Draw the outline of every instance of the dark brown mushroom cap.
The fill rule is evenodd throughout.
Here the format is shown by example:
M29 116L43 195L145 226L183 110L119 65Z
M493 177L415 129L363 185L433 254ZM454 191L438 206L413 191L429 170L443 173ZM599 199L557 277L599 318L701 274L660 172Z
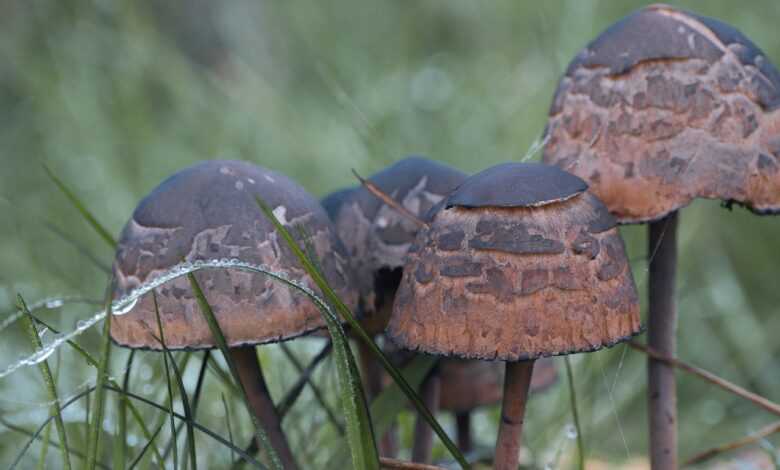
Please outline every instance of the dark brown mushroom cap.
M719 199L744 205L758 213L780 212L780 74L759 48L739 32L725 23L663 5L655 5L637 11L610 27L574 58L560 82L551 107L547 131L549 139L543 159L583 178L622 223L637 223L659 219L699 198Z
M163 182L141 201L121 235L114 265L117 286L114 293L115 299L125 295L141 284L158 276L183 261L238 259L244 262L262 265L314 288L313 283L271 223L260 211L255 198L261 198L298 239L302 237L299 227L304 230L316 252L328 281L349 305L354 305L357 296L350 288L345 268L346 256L324 211L316 199L284 175L242 161L207 161L182 170ZM236 270L210 269L195 274L211 305L230 346L271 342L295 337L324 326L319 312L309 299L265 275ZM169 282L156 290L167 346L172 349L214 347L213 340L185 277ZM123 346L160 349L152 296L147 294L125 315L115 316L110 326L113 340Z
M443 410L457 413L470 412L479 407L494 405L500 403L503 395L503 386L505 366L501 361L478 361L458 359L446 359L439 364L440 391L439 407ZM530 389L532 393L542 393L558 381L558 373L553 358L544 358L535 362Z
M567 172L561 171L555 167L538 163L504 163L489 168L468 178L449 195L445 204L446 209L455 206L469 208L492 207L533 207L564 200L586 191L588 187L583 180Z
M351 196L357 189L356 187L349 187L336 190L328 194L320 200L321 204L330 218L335 220L344 203L349 200Z
M369 313L381 309L395 290L407 252L419 229L417 224L387 205L362 186L351 191L327 196L323 202L327 205L339 235L346 247L352 269L362 297L365 310ZM367 179L412 213L421 218L466 178L464 173L437 162L420 157L409 157L401 160Z
M429 353L481 359L524 360L553 355L596 350L615 343L640 332L639 309L635 285L614 220L603 205L590 193L586 192L541 206L508 208L494 207L475 208L453 207L436 212L428 228L419 233L413 251L409 254L386 334L400 346Z

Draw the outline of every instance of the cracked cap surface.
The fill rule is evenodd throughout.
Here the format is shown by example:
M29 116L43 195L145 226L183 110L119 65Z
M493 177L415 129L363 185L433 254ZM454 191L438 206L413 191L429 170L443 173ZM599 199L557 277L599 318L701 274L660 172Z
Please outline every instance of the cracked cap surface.
M641 331L636 288L614 220L600 201L589 193L574 191L574 195L544 204L515 207L445 207L434 214L428 228L420 231L407 259L387 333L401 347L440 355L482 359L524 360L553 355L596 350L611 345ZM489 181L479 177L478 184L466 181L461 187L491 186ZM558 168L549 167L545 172L562 173Z
M255 197L264 201L297 240L303 238L296 227L303 228L320 261L328 282L348 305L354 305L357 295L350 290L346 266L346 255L325 212L314 197L284 175L246 162L217 160L200 163L180 171L165 180L140 202L121 234L113 268L117 283L113 296L117 299L183 261L235 258L245 262L265 265L318 291L286 244L260 210ZM226 269L210 269L194 273L230 346L271 342L295 337L324 326L319 312L309 299L265 275ZM214 342L185 276L157 288L156 293L167 346L171 349L215 347ZM146 294L128 314L113 317L111 327L112 340L123 346L160 349L158 328L151 294Z
M641 9L612 25L580 52L570 64L555 93L546 132L549 139L542 160L582 177L622 223L638 223L659 219L701 197L739 203L760 214L780 212L780 74L761 50L740 32L723 22L660 4Z

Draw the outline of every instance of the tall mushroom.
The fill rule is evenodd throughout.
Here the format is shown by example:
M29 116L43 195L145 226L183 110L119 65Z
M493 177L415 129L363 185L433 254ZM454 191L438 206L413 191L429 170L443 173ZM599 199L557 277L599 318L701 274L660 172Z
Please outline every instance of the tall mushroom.
M421 230L407 259L387 333L399 346L432 354L478 359L507 361L501 416L494 468L502 470L517 469L524 410L534 362L539 357L593 351L619 342L641 331L635 287L615 221L582 180L554 167L538 164L507 163L493 167L467 179L431 212L429 228Z
M363 186L339 190L327 196L321 201L332 219L349 255L349 262L359 289L362 318L361 323L370 335L379 335L384 331L391 312L396 290L400 281L404 259L419 229L419 225L385 203ZM407 157L368 178L371 183L415 216L422 217L467 177L464 173L442 164L422 157ZM382 368L373 358L371 351L362 348L361 357L369 395L372 399L380 393L382 384ZM426 460L423 456L426 452L425 437L415 439L417 462ZM435 400L435 384L427 382L423 384L423 395L428 397L428 406ZM392 455L392 444L388 442L382 450L384 455ZM418 426L427 433L431 432L428 425L422 422Z
M621 223L649 223L649 255L650 259L648 342L653 349L669 356L675 356L677 319L675 291L677 211L696 198L710 198L743 205L760 214L780 211L780 74L760 50L741 33L720 21L662 5L655 5L637 11L607 29L574 58L560 82L551 107L547 131L549 139L543 159L585 179ZM676 393L673 369L661 362L648 359L651 460L654 469L677 468Z
M358 295L351 290L346 268L346 257L327 216L316 199L284 175L242 161L207 161L182 170L167 179L142 200L122 232L114 264L117 283L115 297L120 297L184 261L235 258L245 262L264 265L314 288L314 284L273 226L260 212L255 198L259 196L285 225L303 226L319 259L327 280L346 303L354 305ZM220 269L196 272L195 276L204 291L230 348L252 411L261 421L285 468L297 468L266 385L256 354L255 345L291 339L325 326L321 314L309 300L270 278L241 271ZM179 278L155 290L167 349L204 349L216 346L186 278ZM145 295L128 314L115 317L111 324L111 337L117 344L132 348L161 349L153 298Z

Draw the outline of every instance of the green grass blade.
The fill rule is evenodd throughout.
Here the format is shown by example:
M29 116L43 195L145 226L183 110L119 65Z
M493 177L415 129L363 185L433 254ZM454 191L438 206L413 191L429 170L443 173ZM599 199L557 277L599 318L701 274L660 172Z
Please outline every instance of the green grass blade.
M43 359L38 365L40 371L44 381L48 399L52 404L50 407L50 414L54 416L55 424L60 442L64 467L69 470L72 468L66 432L61 413L56 384L46 359ZM22 321L35 352L43 350L43 345L41 341L32 316L22 296L17 296L18 307L24 314Z
M322 274L316 269L316 265L309 259L297 244L290 234L274 215L271 209L266 206L262 200L256 198L257 203L264 214L274 225L303 266L325 296L326 300L333 305L341 316L350 326L359 339L364 341L396 383L398 383L404 393L423 417L429 424L450 453L464 470L471 466L458 448L447 435L431 412L427 408L415 391L407 382L399 371L376 345L370 336L366 333L347 307L330 287Z
M215 441L232 450L242 458L256 468L263 470L267 468L243 450L235 446L218 434L213 431L209 428L195 421L192 424L194 428L206 435ZM131 392L127 392L126 396L150 406L160 411L167 413L169 411L166 407L146 398ZM116 393L123 393L121 389L110 384L106 389ZM188 420L185 416L174 412L174 418L181 420Z
M269 457L273 467L279 470L283 470L281 462L275 450L271 444L264 429L252 410L237 369L232 360L225 337L202 290L193 274L189 272L188 277L190 284L199 304L200 310L210 329L213 337L224 357L229 367L232 376L239 389L243 400L255 427L257 436L261 444Z
M106 302L106 308L107 314L104 321L103 334L103 342L102 346L99 366L97 374L95 399L93 405L93 409L88 433L87 452L87 461L86 466L87 470L94 470L100 453L100 440L102 432L102 425L105 406L105 393L104 386L107 380L111 349L110 332L110 327L112 316L110 298Z
M48 423L45 428L43 433L42 440L41 450L39 456L37 468L39 470L46 470L46 460L50 441L51 429L52 428L51 423Z
M385 434L397 420L400 413L406 405L403 392L397 383L393 383L382 391L380 395L375 398L371 404L370 409L375 429L376 435L381 436ZM409 364L405 366L402 372L409 384L416 389L421 385L424 379L438 362L438 358L425 355L418 355ZM333 454L329 459L326 468L341 468L348 457L349 449L342 445Z
M110 232L101 224L97 220L77 196L45 163L43 166L48 176L79 212L82 216L106 243L114 250L117 244Z
M347 425L347 441L349 442L352 459L352 464L355 469L379 469L379 457L373 427L363 391L361 379L345 333L338 317L323 305L318 304L325 320L333 345L333 352L336 365L342 409ZM332 294L331 305L344 305L327 285L322 275L317 261L312 261L302 250L291 235L278 221L270 210L258 199L258 203L301 262L309 275L313 278L323 292L327 290ZM352 316L346 307L347 315Z
M141 429L142 433L149 442L152 436L147 426L145 421L138 410L133 403L129 401L126 397L121 396L123 403L126 404L134 419ZM66 343L75 351L82 356L87 363L99 371L100 369L100 363L87 351L74 341L68 340ZM55 334L60 334L57 330L42 320L33 315L32 318L38 323L47 328ZM164 461L156 445L152 445L152 450L158 462ZM117 388L120 386L111 378L107 376L108 383ZM129 390L123 386L123 390Z
M334 412L326 401L322 392L316 384L310 380L307 381L316 400L325 412L329 420L340 436L344 436L345 432L343 425L336 416ZM295 369L300 376L305 376L305 371L303 366L287 345L284 343L280 343L280 347L285 355L292 364Z
M234 444L232 429L230 414L229 408L223 392L220 395L225 415L226 425L228 433L229 440L232 446ZM231 448L230 455L231 462L235 462L235 456L233 451Z
M157 429L150 440L144 446L141 451L132 462L128 470L133 470L140 462L148 450L152 445L154 440L156 439L163 427L164 423L156 428Z
M179 469L178 456L178 437L174 415L174 399L172 386L170 377L169 362L168 355L163 354L164 369L166 377L166 383L168 395L168 405L169 417L173 446L173 469ZM160 322L156 294L153 290L152 294L155 311L157 315L158 327L162 334L162 328Z
M579 470L585 470L585 449L582 431L580 423L573 372L569 356L567 354L564 358L569 389L570 401L574 424L577 435L576 437L578 450L578 466Z
M54 420L56 415L50 415L39 427L35 432L29 433L25 430L8 422L0 417L0 422L8 428L24 434L29 435L30 439L24 444L8 470L14 470L20 462L33 442L40 439L40 435L47 426ZM66 401L60 408L61 411L66 409L72 404L94 391L96 387L90 387ZM85 462L87 456L77 451L72 451L73 455L83 456ZM57 448L63 448L60 444ZM101 468L108 468L102 465Z
M332 343L328 342L316 356L311 361L300 374L296 382L288 391L277 406L280 419L284 418L297 400L307 383L311 383L311 378L316 368L322 361L328 357L332 349Z
M121 470L125 470L126 466L127 456L127 401L121 398L119 405L119 413L118 422L119 428L118 437L121 441L119 445L119 454L117 457L117 468ZM135 355L135 351L133 348L129 354L127 359L123 381L122 388L125 391L129 390L130 380L133 363Z
M194 436L194 430L192 426L193 417L190 406L189 401L180 371L172 355L165 342L164 330L160 319L158 305L156 295L153 290L153 295L156 318L160 336L158 340L162 348L164 353L168 358L173 370L186 418L187 432L186 436L191 466L192 470L197 470L197 460ZM186 461L187 455L185 453L183 468L187 467ZM169 380L169 393L170 391L170 378ZM166 367L166 374L168 373Z

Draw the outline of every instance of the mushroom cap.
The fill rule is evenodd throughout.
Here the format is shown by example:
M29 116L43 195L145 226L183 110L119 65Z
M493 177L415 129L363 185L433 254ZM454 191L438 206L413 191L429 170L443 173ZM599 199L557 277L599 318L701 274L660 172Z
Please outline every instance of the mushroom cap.
M382 308L395 291L405 257L419 229L418 225L383 202L362 186L357 188L338 191L326 197L323 201L349 254L349 259L361 296L364 309L369 314ZM398 161L367 179L415 215L422 217L465 179L465 174L441 163L413 155Z
M348 305L354 305L358 296L351 288L346 266L346 255L325 212L316 199L296 183L282 174L243 161L206 161L177 172L163 182L141 201L121 234L113 269L116 278L115 299L124 296L140 285L168 271L180 262L229 258L260 265L299 281L317 291L315 285L269 220L260 211L255 197L264 201L297 239L303 239L298 227L303 229L319 260L328 282ZM324 326L320 313L313 303L302 294L265 275L230 269L209 269L194 273L230 346L265 343L293 338ZM212 348L215 344L186 277L180 277L155 289L167 347L171 349ZM140 299L129 313L115 316L111 324L111 336L117 344L134 348L161 349L152 295L147 295Z
M657 220L689 204L694 198L707 198L739 203L758 213L780 212L780 74L759 48L738 31L724 23L664 5L654 5L635 12L611 26L575 57L557 88L550 111L543 161L560 167L585 179L592 190L624 224Z
M448 359L442 361L439 366L440 390L439 407L444 410L456 413L468 412L482 406L488 406L500 403L503 395L503 387L505 367L503 363L498 361L474 361L458 359ZM535 362L530 388L532 393L539 393L545 391L558 381L558 372L553 358L543 358Z
M521 199L517 207L445 207L435 214L427 229L421 230L408 257L387 332L388 336L402 347L440 355L482 359L525 360L546 356L596 350L614 344L640 332L639 306L634 281L614 219L596 197L587 192L579 192L568 198L545 203ZM545 185L559 169L551 167L535 184ZM466 182L451 196L468 187L471 182ZM491 186L490 180L482 179L484 185Z

